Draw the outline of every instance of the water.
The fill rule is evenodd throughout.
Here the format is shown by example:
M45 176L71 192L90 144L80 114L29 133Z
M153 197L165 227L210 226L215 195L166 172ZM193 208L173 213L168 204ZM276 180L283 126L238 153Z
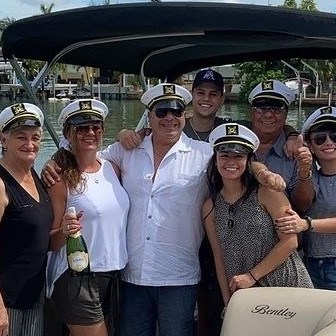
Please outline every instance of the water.
M103 147L115 141L116 134L123 128L134 129L136 126L144 110L144 106L139 101L133 100L124 100L120 101L114 100L107 100L103 102L109 107L110 112L106 120ZM248 105L242 104L231 104L225 104L218 115L221 116L229 117L235 120L250 120L250 109ZM39 173L45 161L48 160L57 149L57 148L46 129L44 132L42 145L37 159L35 164L35 168ZM60 102L45 102L41 107L45 112L58 135L61 135L61 129L57 123L59 113L68 102L58 101ZM301 129L301 126L306 117L318 107L305 107L299 114L297 107L293 107L291 111L288 112L287 123L289 124L297 129ZM0 101L0 111L7 106L13 104L13 102L3 98Z

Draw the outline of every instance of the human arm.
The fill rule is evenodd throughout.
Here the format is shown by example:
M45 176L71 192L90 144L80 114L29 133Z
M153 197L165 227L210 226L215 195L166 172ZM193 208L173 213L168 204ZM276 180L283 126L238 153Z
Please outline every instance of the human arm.
M286 141L283 147L284 152L287 157L294 160L296 148L296 140L299 134L296 129L291 126L286 124L283 128L286 137Z
M308 147L304 146L302 134L297 137L296 150L295 155L298 166L298 180L290 196L293 203L297 209L301 211L305 211L310 208L312 204L315 197L315 192L312 179L312 166L313 162L312 155Z
M56 183L50 188L48 190L49 195L51 199L54 213L54 219L52 224L52 228L50 232L50 250L59 250L64 246L66 242L66 238L69 234L73 234L82 228L81 227L78 219L80 215L75 218L71 215L66 213L67 191L66 186L63 180Z
M251 287L253 285L260 279L274 270L282 264L296 249L298 245L297 234L289 234L287 235L277 231L278 241L264 258L257 264L244 274L236 275L230 282L230 288L232 292L238 289ZM258 195L259 203L269 214L274 221L285 213L286 210L291 208L288 200L284 194L279 192L274 191L262 186L259 187Z
M0 294L0 334L7 335L8 333L8 316L6 308L4 304L3 299L1 293ZM4 183L2 179L0 179L0 222L2 218L5 210L5 209L8 204L8 197L6 192Z
M7 310L4 304L1 294L0 295L0 335L8 335L8 330L9 324Z
M206 233L210 243L214 257L216 272L221 291L225 305L226 307L230 298L230 294L226 272L225 260L216 234L215 225L214 212L212 199L210 198L204 202L202 209L202 216Z
M61 169L54 160L50 159L44 165L41 172L41 178L44 184L49 188L56 184L56 183L61 181L61 175L60 177Z
M276 222L276 228L281 232L285 234L298 233L309 230L313 232L324 233L336 233L336 217L325 218L317 219L310 218L310 219L301 218L296 212L291 209L286 211L286 215L277 219Z
M133 149L139 146L140 144L143 140L145 136L150 134L152 129L148 128L144 128L136 132L136 131L132 130L124 129L119 132L116 137L117 141L122 145L124 149L129 150Z
M274 173L268 170L266 166L262 163L257 161L252 161L251 164L251 169L253 174L260 184L265 186L276 191L281 191L285 190L286 184L284 180L281 176L281 175Z

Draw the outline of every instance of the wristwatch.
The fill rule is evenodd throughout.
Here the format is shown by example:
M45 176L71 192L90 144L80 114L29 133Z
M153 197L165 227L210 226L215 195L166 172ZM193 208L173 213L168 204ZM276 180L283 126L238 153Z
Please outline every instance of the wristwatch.
M308 227L306 231L309 231L313 229L312 222L313 219L309 216L304 216L303 219L305 219L307 221L308 225Z

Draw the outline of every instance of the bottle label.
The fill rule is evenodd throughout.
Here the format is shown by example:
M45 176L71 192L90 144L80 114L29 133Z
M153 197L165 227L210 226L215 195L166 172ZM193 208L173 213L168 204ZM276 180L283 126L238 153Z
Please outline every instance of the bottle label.
M69 267L73 270L77 272L81 272L82 271L86 268L88 267L89 260L88 257L88 253L84 252L76 251L76 252L69 254L68 257Z

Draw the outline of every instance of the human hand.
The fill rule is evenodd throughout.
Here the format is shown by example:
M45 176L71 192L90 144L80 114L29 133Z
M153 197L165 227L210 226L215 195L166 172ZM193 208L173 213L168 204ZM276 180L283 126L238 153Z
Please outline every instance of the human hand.
M5 306L4 305L1 295L0 296L0 335L3 336L7 336L9 331L8 328L9 328L9 324L7 311Z
M143 140L146 135L150 134L151 130L147 128L144 128L137 132L130 130L125 129L120 131L117 136L117 138L120 143L124 149L129 150L133 149L139 146Z
M281 175L272 172L266 169L261 169L256 175L256 177L259 183L264 186L276 191L284 191L286 187L286 184L284 180Z
M307 146L304 146L303 140L303 136L299 135L297 139L296 144L297 148L295 152L295 157L298 164L298 168L299 176L303 178L306 178L310 173L313 161L311 152Z
M256 282L255 280L250 273L244 273L246 274L242 274L234 276L233 276L229 283L230 292L233 293L237 290L239 289L248 288L252 287Z
M286 212L289 216L284 216L276 219L275 221L275 225L276 229L282 233L291 234L295 233L299 233L308 229L308 224L306 220L301 218L295 211L291 209L287 209Z
M287 139L283 147L284 152L286 156L290 159L294 159L297 148L297 141L298 135L297 133L293 133L287 137Z
M48 160L44 165L42 169L41 176L43 183L49 188L55 184L55 183L60 181L60 177L61 169L56 163L56 162L52 160Z
M79 221L79 219L83 216L83 212L82 211L77 214L65 213L63 217L62 224L62 231L63 233L66 237L79 231L82 227Z

